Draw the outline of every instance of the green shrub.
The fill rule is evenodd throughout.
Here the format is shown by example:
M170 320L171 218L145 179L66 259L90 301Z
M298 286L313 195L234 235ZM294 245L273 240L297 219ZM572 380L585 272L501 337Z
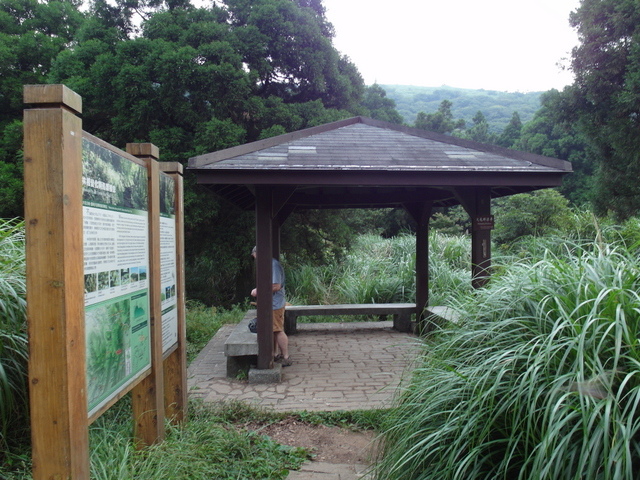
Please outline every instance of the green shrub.
M636 479L640 455L640 344L637 333L640 320L640 261L627 251L598 243L584 247L567 248L564 257L550 253L537 261L522 261L507 268L485 288L466 298L456 307L464 312L465 322L425 342L423 358L388 419L383 437L384 447L375 471L378 479L562 479Z
M498 245L507 245L527 236L541 236L561 231L568 231L571 227L571 222L574 218L567 199L558 192L552 189L545 189L530 193L514 195L500 199L494 201L495 227L493 238Z

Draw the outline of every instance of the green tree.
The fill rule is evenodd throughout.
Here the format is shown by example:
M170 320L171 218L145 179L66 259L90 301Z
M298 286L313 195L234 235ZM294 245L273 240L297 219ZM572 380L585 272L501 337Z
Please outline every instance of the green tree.
M418 128L438 133L447 134L451 134L458 130L463 129L465 125L465 121L462 119L454 120L451 109L453 104L448 100L443 100L440 104L437 112L428 114L424 112L419 112L414 124L415 128Z
M0 0L0 217L8 218L23 216L22 147L22 111L24 107L22 92L24 84L36 84L45 82L51 68L52 62L58 53L71 46L75 34L82 22L83 16L78 9L80 0L65 0L42 2L35 0Z
M483 143L494 143L495 139L493 134L490 131L489 125L484 114L479 110L472 119L473 125L465 131L463 137L475 141Z
M260 96L266 97L275 95L289 102L303 102L319 99L329 108L353 108L361 101L365 83L354 65L334 48L324 19L315 8L300 7L290 0L226 0L234 32L238 39L244 63L251 74L255 76Z
M520 138L521 132L523 125L518 112L514 112L512 116L510 121L503 131L498 137L497 142L498 145L509 148L513 148L516 143Z
M365 109L363 114L371 118L397 124L402 124L403 122L401 115L397 111L395 103L391 98L387 97L386 92L382 87L377 84L374 84L366 88L362 105Z
M514 144L515 149L570 161L574 171L565 177L560 192L574 204L581 205L590 203L593 199L595 163L593 150L588 144L584 135L573 122L563 121L564 111L567 107L564 95L556 90L551 90L541 96L541 107L532 120L523 125L520 139Z
M565 110L568 120L576 121L598 153L599 167L596 171L597 176L595 202L600 211L610 210L622 218L637 214L640 210L640 187L637 180L640 176L640 137L638 133L640 126L640 50L638 40L640 36L640 4L634 0L583 0L570 19L572 26L577 29L580 43L573 51L571 67L575 75L575 82L566 92L570 107Z

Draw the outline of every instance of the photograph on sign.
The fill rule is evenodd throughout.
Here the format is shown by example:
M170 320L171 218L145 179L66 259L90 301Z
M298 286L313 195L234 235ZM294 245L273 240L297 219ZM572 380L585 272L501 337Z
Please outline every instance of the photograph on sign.
M176 256L176 230L175 207L175 187L174 180L168 175L161 173L159 185L160 195L160 248L161 280L162 328L162 334L163 354L177 343L178 336L177 293L176 289L177 279Z
M89 416L117 395L134 378L150 366L149 293L148 289L149 247L147 171L145 167L99 144L83 138L83 230L87 365L87 381Z

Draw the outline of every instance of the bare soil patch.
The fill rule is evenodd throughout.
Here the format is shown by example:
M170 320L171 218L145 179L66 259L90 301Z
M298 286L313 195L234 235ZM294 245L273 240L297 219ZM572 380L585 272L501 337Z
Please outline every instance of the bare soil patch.
M247 424L246 428L268 436L279 444L295 447L302 447L308 450L313 456L314 461L338 464L367 464L371 462L374 449L375 432L367 431L353 431L339 427L322 425L314 425L302 422L290 416L278 422L270 424Z

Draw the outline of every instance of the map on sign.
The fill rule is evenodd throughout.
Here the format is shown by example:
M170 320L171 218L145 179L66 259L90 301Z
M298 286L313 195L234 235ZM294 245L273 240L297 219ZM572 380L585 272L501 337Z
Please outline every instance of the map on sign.
M146 168L112 150L83 138L83 227L87 391L89 416L106 404L128 385L138 375L150 367L151 357L150 348L149 263L148 193Z

